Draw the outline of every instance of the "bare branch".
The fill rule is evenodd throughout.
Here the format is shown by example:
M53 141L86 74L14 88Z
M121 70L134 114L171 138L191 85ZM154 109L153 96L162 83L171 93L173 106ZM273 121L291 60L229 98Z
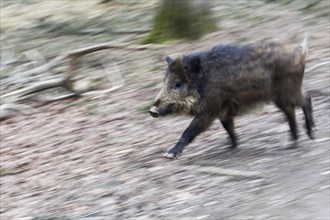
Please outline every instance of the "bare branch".
M0 99L4 99L11 96L16 96L21 97L27 95L45 90L51 88L59 87L64 85L65 81L64 79L55 79L51 80L45 81L29 87L9 93L0 96Z
M41 100L40 101L47 103L58 101L59 101L71 98L79 97L80 95L81 94L73 93L69 93L71 94L66 94L61 96L53 97L48 97Z
M150 45L152 44L146 45L133 45L126 43L102 43L104 44L100 44L92 46L79 49L72 51L67 54L67 56L82 56L86 54L102 50L107 49L116 49L135 50L156 50L162 48L163 48L163 46L155 45Z

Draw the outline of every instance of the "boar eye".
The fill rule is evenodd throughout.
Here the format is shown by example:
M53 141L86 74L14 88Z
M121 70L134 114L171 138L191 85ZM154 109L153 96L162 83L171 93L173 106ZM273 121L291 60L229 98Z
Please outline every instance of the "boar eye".
M176 81L174 85L174 88L177 89L181 88L182 84L180 81Z

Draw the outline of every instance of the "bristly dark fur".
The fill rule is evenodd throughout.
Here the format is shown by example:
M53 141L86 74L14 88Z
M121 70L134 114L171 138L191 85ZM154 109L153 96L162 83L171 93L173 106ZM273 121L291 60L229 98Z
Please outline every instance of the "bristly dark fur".
M158 95L155 105L161 115L171 105L171 113L181 113L195 116L193 122L187 129L175 147L171 149L168 157L175 156L182 151L184 147L193 140L195 136L207 129L213 120L218 118L228 132L235 148L236 142L233 120L235 116L243 114L248 110L261 103L273 101L284 113L289 123L293 139L297 139L296 125L294 111L296 106L302 107L305 115L307 132L312 139L312 128L314 124L310 97L303 96L301 89L305 66L306 40L302 46L294 49L289 49L276 43L262 42L240 46L234 45L218 45L207 51L185 55L174 60L167 58L168 66L162 91Z

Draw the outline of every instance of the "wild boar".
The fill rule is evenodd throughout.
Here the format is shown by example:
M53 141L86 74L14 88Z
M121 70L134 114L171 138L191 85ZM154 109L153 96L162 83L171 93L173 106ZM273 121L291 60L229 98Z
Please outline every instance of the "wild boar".
M308 136L312 139L314 123L312 111L311 97L303 95L301 88L305 69L305 59L307 52L307 36L299 47L289 48L274 42L260 42L244 45L218 45L206 51L193 53L173 59L167 56L166 60L168 64L164 79L164 84L149 112L153 117L185 114L183 115L195 116L190 125L183 133L176 145L163 156L171 159L180 155L185 147L199 134L206 130L215 119L219 119L225 129L228 133L232 143L232 149L237 147L237 139L234 130L234 117L244 114L257 105L264 103L273 102L285 115L289 125L294 146L298 138L295 114L295 107L301 107L305 117L305 122Z

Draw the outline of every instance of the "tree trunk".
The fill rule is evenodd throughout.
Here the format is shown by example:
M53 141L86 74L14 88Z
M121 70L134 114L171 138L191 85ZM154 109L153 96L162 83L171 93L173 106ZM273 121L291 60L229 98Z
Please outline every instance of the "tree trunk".
M191 39L189 40L197 39L209 32L216 30L216 22L212 19L209 5L205 1L189 0L162 0L162 3L157 14L155 16L152 29L149 35L145 38L144 43L160 43L175 39Z

